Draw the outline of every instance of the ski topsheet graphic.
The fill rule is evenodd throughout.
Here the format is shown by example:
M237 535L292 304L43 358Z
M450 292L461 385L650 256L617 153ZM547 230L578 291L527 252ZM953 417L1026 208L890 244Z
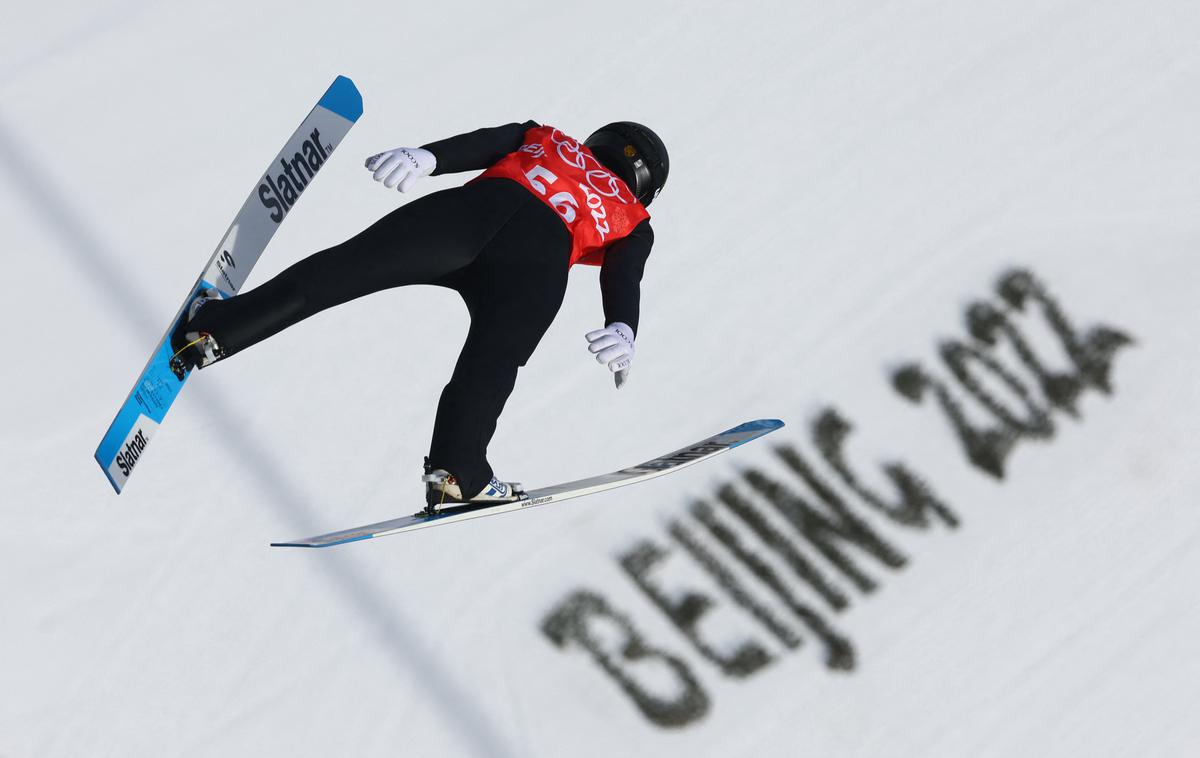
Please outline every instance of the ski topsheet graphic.
M278 227L303 192L362 113L362 98L352 81L344 76L337 77L261 176L186 298L100 443L94 457L119 494L191 372L178 376L169 367L173 353L169 336L197 292L215 287L225 299L237 293Z
M783 422L775 419L763 419L745 423L674 452L628 468L595 477L529 491L523 498L514 502L495 505L468 505L447 507L430 516L422 513L294 541L273 543L272 546L325 547L460 521L508 512L589 495L658 477L708 459L760 437L783 426Z

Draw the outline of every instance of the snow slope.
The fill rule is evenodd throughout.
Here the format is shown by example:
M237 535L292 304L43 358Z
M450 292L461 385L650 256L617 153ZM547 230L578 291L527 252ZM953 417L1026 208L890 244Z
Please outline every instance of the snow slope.
M101 2L25 5L0 30L0 203L8 284L0 301L4 341L0 569L0 756L466 755L471 756L1071 756L1186 755L1198 752L1200 555L1196 246L1200 239L1200 9L1186 2L860 2L505 4L458 0L427 5ZM366 112L276 237L247 286L355 232L407 198L382 190L360 166L367 154L528 117L580 134L613 119L651 124L671 146L672 178L653 210L658 243L647 270L637 364L620 394L587 354L582 336L602 318L594 270L577 269L562 313L520 379L490 453L499 473L535 487L631 464L750 418L783 417L789 427L717 461L614 494L324 551L270 549L266 543L378 520L411 510L436 402L468 323L453 294L423 287L385 292L318 316L192 380L126 491L117 498L90 455L164 326L268 159L336 73L348 74L363 92ZM1033 302L1018 314L995 293L1011 269L1033 272L1082 337L1100 325L1135 341L1112 348L1108 394L1094 372L1072 413L1052 406L1010 342L980 348L963 316L979 300L1007 312L1051 372L1079 376L1078 366ZM939 357L946 340L1001 363L1034 408L974 358L978 392L1035 421L1009 452L1001 479L970 463L931 388L915 403L892 387L893 372L914 362L943 384L976 428L1001 425ZM768 480L832 514L781 454L792 450L890 550L886 559L844 543L840 569L751 485ZM905 524L867 503L819 452L812 425L830 408L852 425L844 450L854 481L892 503L897 491L881 466L898 462L921 478L952 518ZM838 611L728 505L748 501L841 599ZM762 578L769 571L852 652L852 667L831 668L826 645ZM698 501L761 563L755 575L695 516ZM657 652L624 658L630 633ZM427 179L420 194L464 180Z

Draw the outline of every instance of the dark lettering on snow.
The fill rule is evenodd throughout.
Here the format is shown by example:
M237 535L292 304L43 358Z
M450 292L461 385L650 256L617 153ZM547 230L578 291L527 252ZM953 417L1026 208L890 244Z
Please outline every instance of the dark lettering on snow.
M840 492L793 443L774 447L776 474L755 466L714 489L712 501L694 499L685 513L664 527L674 550L662 538L642 537L617 554L618 563L637 591L679 634L674 640L649 640L644 628L631 612L619 610L599 590L579 588L558 602L541 622L542 633L559 648L581 647L650 722L660 727L681 728L703 718L713 705L704 680L717 675L747 680L779 660L779 655L801 650L807 637L817 640L826 669L846 673L858 665L853 643L828 620L851 606L854 593L866 597L880 589L880 572L899 571L909 562L882 530L889 526L926 533L957 529L962 519L921 475L899 459L883 463L882 474L891 494L867 485L845 450L853 425L838 409L825 408L810 427L810 441ZM1079 420L1081 396L1090 389L1110 396L1115 355L1135 341L1125 331L1105 325L1077 331L1047 287L1030 271L1018 268L999 277L994 299L972 302L967 309L965 338L941 342L936 351L950 378L942 378L918 361L906 363L893 373L892 385L905 401L921 406L928 397L961 448L964 462L998 483L1007 474L1007 463L1025 441L1052 441L1058 412ZM719 609L743 616L743 635L732 640L711 638L704 619ZM654 472L695 460L713 452L702 445L626 470L631 473ZM1038 319L1061 348L1057 362L1038 352L1022 325ZM704 586L676 579L679 573L664 570L670 563L693 569L691 576L705 576ZM615 625L624 639L606 644L595 628Z

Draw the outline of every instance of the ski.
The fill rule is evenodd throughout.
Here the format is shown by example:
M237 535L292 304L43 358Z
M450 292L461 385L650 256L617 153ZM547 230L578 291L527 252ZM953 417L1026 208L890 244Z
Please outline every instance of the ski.
M747 422L671 453L634 466L598 476L529 491L519 500L502 504L454 506L443 508L431 515L422 512L390 520L293 541L270 543L278 547L325 547L520 510L536 506L577 498L652 479L709 459L760 437L782 427L783 422L775 418Z
M95 458L117 493L121 492L183 386L191 370L172 364L171 334L196 294L207 289L216 289L224 299L233 296L240 289L281 222L363 112L361 95L350 79L338 76L267 168L251 192L163 336L96 450Z

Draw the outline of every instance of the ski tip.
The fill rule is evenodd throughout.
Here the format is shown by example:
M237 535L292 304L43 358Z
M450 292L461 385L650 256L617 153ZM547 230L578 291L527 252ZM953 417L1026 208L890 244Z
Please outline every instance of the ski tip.
M730 443L729 448L734 448L763 436L784 426L784 421L777 419L760 419L746 422L723 433L720 437L729 437L736 438Z
M356 122L363 112L363 102L360 92L351 79L343 75L338 75L319 102L320 106L347 119L352 122Z
M779 419L757 419L759 420L749 421L731 429L727 433L739 433L756 431L767 432L776 430L785 426L784 422Z

